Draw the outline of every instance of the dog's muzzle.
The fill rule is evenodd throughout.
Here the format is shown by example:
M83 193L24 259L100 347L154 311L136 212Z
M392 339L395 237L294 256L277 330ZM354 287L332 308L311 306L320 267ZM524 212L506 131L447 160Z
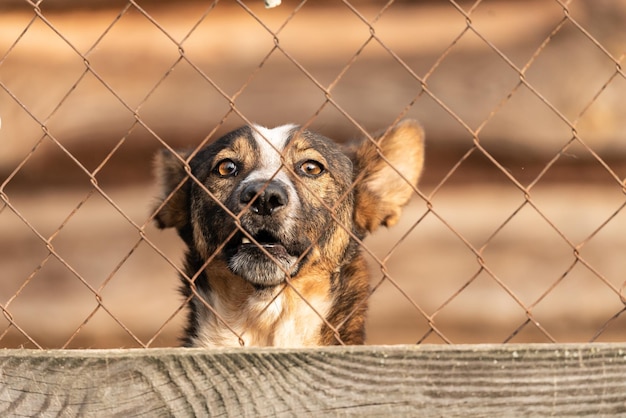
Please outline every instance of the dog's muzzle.
M239 209L241 213L240 222L246 233L239 231L228 245L226 252L230 269L236 274L258 287L265 287L278 285L284 282L287 277L295 275L298 269L298 261L302 253L308 248L308 244L295 234L289 220L290 202L287 186L279 180L269 181L255 181L244 185L239 193Z
M249 184L244 187L240 195L240 201L242 209L249 205L250 210L254 213L261 216L272 216L278 211L284 208L289 202L288 193L283 183L278 181L266 182L257 181Z

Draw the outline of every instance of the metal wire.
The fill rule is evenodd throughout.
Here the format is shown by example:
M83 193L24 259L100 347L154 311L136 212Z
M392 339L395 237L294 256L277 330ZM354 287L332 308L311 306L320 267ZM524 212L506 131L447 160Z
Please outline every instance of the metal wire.
M201 271L189 278L180 268L178 259L170 257L146 232L159 209L138 223L99 182L98 176L117 157L126 152L125 148L138 128L143 128L159 145L178 157L189 177L179 184L179 189L188 178L214 197L202 182L192 176L189 161L212 140L229 117L235 116L250 124L256 116L241 109L238 102L258 78L265 65L277 55L287 60L323 95L324 101L301 126L306 129L329 107L338 112L352 128L376 144L366 128L336 96L336 88L351 77L350 72L370 47L381 48L391 62L403 69L414 81L419 90L404 107L401 103L388 128L412 112L418 102L429 99L469 136L468 147L427 193L420 187L414 189L416 199L423 203L424 209L383 256L377 255L368 245L357 238L347 226L341 225L360 244L380 275L372 284L372 298L390 286L407 303L408 315L416 314L425 322L414 342L419 343L431 341L434 337L444 343L460 342L449 336L441 318L483 276L506 294L511 306L524 313L521 322L509 323L507 335L499 341L506 343L514 340L523 330L534 327L546 341L561 341L543 323L537 312L562 285L570 280L574 270L583 268L596 279L620 306L603 320L588 341L596 341L618 322L626 309L624 283L618 284L584 255L582 250L600 234L608 230L626 207L624 199L607 218L597 220L599 225L581 240L575 240L559 227L535 197L536 189L574 147L580 147L609 176L617 193L626 194L626 185L611 162L606 161L593 143L580 134L579 124L608 89L626 78L621 65L624 55L617 56L590 33L585 24L573 16L571 2L552 0L562 11L562 17L554 22L547 35L522 65L517 65L475 22L475 15L489 5L479 0L467 5L449 0L449 4L466 24L420 76L414 66L401 57L378 30L381 20L395 7L402 6L393 0L381 2L373 18L367 18L358 4L345 0L337 3L359 20L367 32L359 46L329 83L324 83L280 41L287 29L298 25L297 17L305 13L312 2L302 1L294 6L275 31L249 2L237 0L235 6L271 37L274 44L232 94L186 53L190 40L218 6L218 1L210 2L197 19L188 21L188 32L176 37L138 1L129 0L86 51L82 52L42 9L41 3L29 3L33 16L14 39L3 39L9 45L0 57L0 75L35 24L43 24L82 61L85 68L44 118L23 100L10 82L0 77L0 90L43 131L29 152L9 169L0 185L1 217L10 214L32 232L46 252L31 273L22 278L10 278L20 285L0 306L8 324L0 332L0 345L12 333L17 333L27 344L40 349L47 346L12 313L16 301L23 299L51 260L57 260L95 299L94 306L59 347L72 347L100 311L112 319L137 347L150 347L173 321L182 313L193 296L203 300L194 284ZM116 88L101 75L90 60L107 37L129 13L138 13L171 42L179 54L136 105L131 105ZM483 131L524 89L541 103L545 111L559 119L571 134L529 182L523 181L508 170L505 162L483 142ZM192 295L179 303L151 335L144 337L142 332L119 317L104 292L140 247L145 245L189 283ZM571 253L571 263L557 278L546 278L540 293L530 301L521 295L494 269L486 252L497 245L496 241L524 210L532 211L566 244ZM228 109L185 158L175 153L174 145L145 120L142 111L148 102L182 65L186 65L228 104ZM430 220L437 220L472 256L476 265L466 272L459 286L447 295L439 305L426 307L406 285L406 280L391 273L390 268L399 249ZM537 62L566 30L574 30L590 42L616 68L573 119L529 80L528 75ZM460 43L471 36L477 37L481 45L516 75L518 81L474 128L433 87L433 78L460 47ZM132 117L132 124L92 170L48 127L88 76L93 76ZM524 198L478 246L439 210L438 199L469 162L476 157L482 157L491 169L503 175L507 182ZM90 189L52 233L42 233L26 212L13 202L11 187L45 145L50 144L65 156L89 179ZM135 236L132 246L98 285L93 285L55 246L67 225L94 196L100 196L124 220ZM243 343L243 337L206 301L205 305ZM318 312L320 318L332 331L341 345L340 329L344 324L331 324ZM320 199L320 206L340 222L334 215L335 207L328 206ZM238 224L241 214L233 213L221 206ZM616 258L622 256L618 248L609 248ZM285 285L304 298L288 280ZM306 304L315 311L314 305L305 300ZM352 187L362 180L357 177Z

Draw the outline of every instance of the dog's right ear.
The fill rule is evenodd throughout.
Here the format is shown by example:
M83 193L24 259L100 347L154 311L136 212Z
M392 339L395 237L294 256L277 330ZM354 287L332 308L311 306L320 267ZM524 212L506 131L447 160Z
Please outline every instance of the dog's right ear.
M160 198L154 210L158 210L155 216L155 222L159 228L182 227L188 222L188 201L189 185L188 176L183 162L189 154L188 152L180 152L174 155L170 150L162 149L155 157L154 171L159 183L160 190Z
M403 207L415 193L414 191L422 171L424 160L424 132L420 124L416 121L407 119L402 121L386 132L376 136L374 141L364 140L357 148L352 157L357 176L361 178L355 186L355 199L356 207L354 217L356 225L363 231L372 232L380 226L392 226L398 221Z

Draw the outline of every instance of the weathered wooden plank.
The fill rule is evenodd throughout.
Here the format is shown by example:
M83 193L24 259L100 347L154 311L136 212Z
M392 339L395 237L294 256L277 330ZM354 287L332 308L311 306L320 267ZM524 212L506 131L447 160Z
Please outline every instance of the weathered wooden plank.
M163 349L131 350L8 350L0 351L0 415L5 416L260 416L288 416L327 415L451 417L462 416L587 416L626 415L626 344L587 344L579 345L382 346L334 347L311 350L245 349L233 350Z

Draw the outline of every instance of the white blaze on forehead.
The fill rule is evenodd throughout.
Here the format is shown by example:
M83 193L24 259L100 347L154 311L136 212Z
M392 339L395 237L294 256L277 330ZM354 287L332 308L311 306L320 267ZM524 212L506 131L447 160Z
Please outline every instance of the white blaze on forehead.
M281 154L284 150L289 140L291 133L299 127L293 124L289 124L270 129L257 125L252 125L252 135L258 147L257 166L242 182L240 188L252 181L265 181L278 180L284 184L289 198L289 205L294 208L299 206L299 201L295 186L283 168L281 158ZM285 221L284 229L289 230L294 226L292 220L289 216Z
M253 125L252 130L255 141L258 146L259 152L258 156L259 166L251 175L256 179L268 179L273 177L281 168L281 153L284 149L289 139L290 133L298 126L293 124L289 124L270 129L257 125Z

